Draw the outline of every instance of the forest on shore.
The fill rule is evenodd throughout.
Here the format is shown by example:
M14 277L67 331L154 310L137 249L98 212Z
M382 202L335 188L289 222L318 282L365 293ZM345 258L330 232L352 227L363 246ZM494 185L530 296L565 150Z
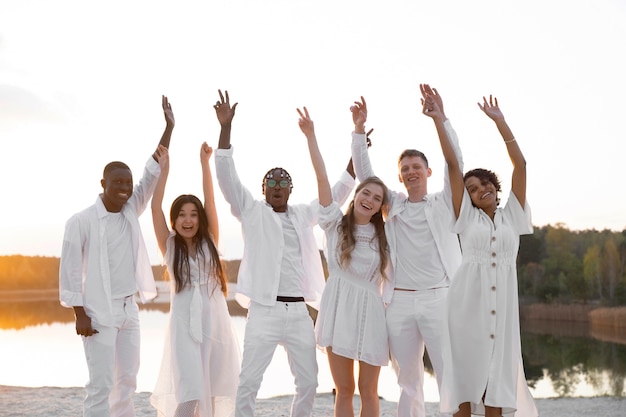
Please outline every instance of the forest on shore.
M517 262L520 299L535 302L553 304L578 304L600 306L626 306L626 230L619 232L608 230L593 230L573 231L560 224L536 227L533 235L522 236ZM58 274L60 258L56 257L10 255L0 257L0 292L31 290L47 290L58 289ZM230 282L236 282L240 260L225 260L224 265ZM164 266L152 266L157 281L164 279Z

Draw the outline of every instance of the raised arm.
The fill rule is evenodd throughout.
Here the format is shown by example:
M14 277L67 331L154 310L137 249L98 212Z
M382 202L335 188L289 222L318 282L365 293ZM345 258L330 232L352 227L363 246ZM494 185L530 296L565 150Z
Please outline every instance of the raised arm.
M205 142L201 145L200 158L202 168L203 182L204 207L208 220L209 232L213 237L215 245L218 246L219 240L219 228L218 219L214 196L214 190L212 176L209 161L214 149Z
M175 121L172 108L167 97L162 94L162 106L166 123L166 126L158 146L163 146L169 149L172 132L175 125ZM153 154L154 160L158 162L157 153L158 149Z
M238 102L231 107L229 97L229 92L226 90L224 95L221 90L218 90L220 98L214 106L218 120L220 124L221 128L218 146L219 149L229 149L230 147L231 126L235 113Z
M421 100L423 107L422 113L430 118L434 121L442 150L446 162L452 197L452 205L456 218L459 216L464 189L463 174L455 149L444 125L446 118L445 114L442 109L443 103L441 96L437 93L436 89L431 89L428 84L421 84L420 87L423 97Z
M479 108L491 119L494 121L506 145L508 153L513 165L512 182L512 190L522 207L525 208L526 194L526 162L519 146L498 105L498 99L489 95L489 101L483 96L483 103L478 103Z
M361 96L359 101L355 101L353 106L349 107L352 115L354 126L352 145L352 160L355 173L357 178L361 181L367 178L375 175L371 165L368 153L368 149L371 143L368 137L371 132L365 133L365 123L367 119L367 105L365 99Z
M165 188L169 171L169 153L167 148L162 145L160 145L155 153L158 159L161 170L151 202L151 209L154 229L159 249L162 255L164 256L166 251L166 243L170 233L167 223L165 215L162 209Z
M300 116L298 123L301 130L307 139L308 146L311 159L316 176L318 187L318 198L319 202L324 208L331 204L333 199L331 189L326 170L324 161L320 152L317 141L314 129L314 124L305 106L303 110L297 109L297 111Z

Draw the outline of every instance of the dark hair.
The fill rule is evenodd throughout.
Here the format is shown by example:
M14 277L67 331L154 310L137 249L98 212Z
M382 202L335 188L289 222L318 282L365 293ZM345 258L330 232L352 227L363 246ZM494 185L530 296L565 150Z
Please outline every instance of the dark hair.
M372 239L378 239L378 247L380 258L380 265L379 269L384 279L387 278L385 271L389 261L388 256L388 244L385 233L384 226L384 212L388 203L388 189L382 180L377 177L369 177L360 183L355 190L355 197L367 184L376 184L381 186L383 190L383 199L381 209L371 217L370 221L375 227L375 237ZM339 262L341 266L349 264L351 260L351 253L354 249L356 244L354 233L355 228L354 207L354 198L350 203L338 227L340 239L339 244Z
M499 193L501 192L501 183L499 179L495 173L489 170L481 168L477 168L466 172L463 178L464 184L468 178L473 177L478 178L482 185L488 182L493 184L496 190L496 204L499 205L500 201Z
M289 181L289 185L290 191L294 188L293 187L292 179L289 173L283 168L279 167L275 167L267 171L263 178L262 185L262 189L264 193L265 191L265 184L267 179L269 179L273 178L273 172L277 170L281 171L281 177L286 179Z
M198 231L193 238L199 260L204 260L205 256L203 249L203 242L206 242L209 249L211 262L211 271L217 276L223 293L227 295L227 287L226 276L218 252L208 228L209 225L207 215L201 202L195 195L184 194L176 198L172 204L170 212L170 221L173 228L180 211L185 204L190 203L194 204L198 212L199 226ZM180 292L190 281L190 277L189 254L187 245L182 237L175 233L174 238L174 261L173 265L174 277L176 284L176 293Z
M109 163L105 166L105 167L103 171L103 178L105 178L112 170L117 169L125 169L131 171L129 167L125 163L118 161L114 161Z
M428 168L428 160L423 152L413 149L405 149L400 155L398 159L398 164L400 164L402 160L406 157L419 157L423 159L426 164L426 168Z

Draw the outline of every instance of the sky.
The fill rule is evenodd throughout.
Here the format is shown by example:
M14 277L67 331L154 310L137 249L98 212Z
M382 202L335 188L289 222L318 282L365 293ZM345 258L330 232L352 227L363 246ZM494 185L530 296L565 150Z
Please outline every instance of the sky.
M444 99L444 109L460 139L466 169L482 167L494 170L502 179L505 201L510 189L511 164L497 129L475 104L485 95L494 94L527 160L529 202L535 226L562 224L573 230L626 229L626 194L621 183L626 137L622 131L626 96L626 0L520 1L335 0L123 1L94 2L74 1L0 0L0 132L3 160L0 166L0 255L60 256L65 220L97 199L104 165L114 159L128 163L138 181L146 161L158 143L165 125L161 108L161 94L167 95L177 118L170 148L171 167L164 203L166 213L177 194L202 194L199 152L203 140L216 148L220 128L212 106L218 98L217 89L227 90L238 105L232 132L235 164L244 185L261 200L261 177L271 167L282 166L290 172L295 184L290 203L307 203L316 197L316 184L304 137L298 128L296 107L308 106L332 183L337 179L349 160L352 122L349 106L363 95L369 108L367 128L374 128L370 153L374 170L393 190L404 190L397 177L397 157L404 148L416 148L427 154L433 173L429 181L430 193L443 188L443 159L432 120L421 114L419 83L430 83ZM243 251L240 226L217 188L216 200L221 229L220 249L225 259L239 259ZM160 262L149 209L140 218L152 263Z

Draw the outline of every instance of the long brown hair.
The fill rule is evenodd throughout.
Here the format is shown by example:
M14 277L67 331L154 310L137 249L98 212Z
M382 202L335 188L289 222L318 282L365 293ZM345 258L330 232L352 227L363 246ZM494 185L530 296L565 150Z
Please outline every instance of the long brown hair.
M381 209L371 217L370 221L375 227L375 237L372 239L378 239L378 249L380 257L380 264L379 269L383 279L387 279L385 270L389 262L388 253L388 244L385 233L384 226L384 216L388 203L388 189L382 180L377 177L369 177L360 183L355 190L355 197L367 184L375 184L381 186L383 190L383 199ZM355 247L356 243L354 234L355 228L354 205L354 198L351 202L338 227L340 239L338 244L339 248L339 263L343 267L349 264L351 260L351 254Z
M210 267L212 271L218 278L221 289L226 297L228 288L225 272L218 252L211 235L208 230L208 219L202 203L195 195L185 194L176 198L172 204L170 212L170 220L173 229L177 217L184 204L190 203L194 204L198 213L199 226L198 231L193 238L199 260L204 260L205 256L203 248L203 242L206 242L209 250L210 262ZM176 234L174 235L174 263L173 268L176 285L176 293L180 292L185 286L190 283L190 272L188 247L183 238Z

